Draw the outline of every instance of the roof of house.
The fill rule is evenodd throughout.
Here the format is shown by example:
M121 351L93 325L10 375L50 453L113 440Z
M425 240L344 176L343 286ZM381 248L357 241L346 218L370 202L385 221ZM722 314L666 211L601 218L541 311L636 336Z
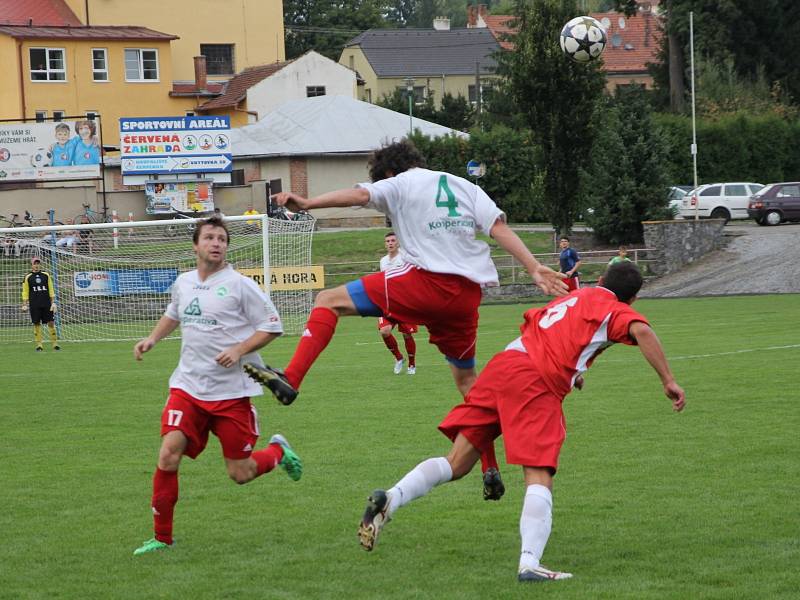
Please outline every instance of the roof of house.
M495 71L496 63L491 54L499 49L498 43L489 30L463 28L446 30L420 29L371 29L350 40L345 46L359 46L375 72L380 77L463 75L475 74L477 62L482 74Z
M256 123L231 130L230 136L234 157L261 156L306 156L328 154L366 154L378 149L388 140L396 140L405 137L409 130L409 116L344 96L321 96L291 101L281 105ZM427 136L437 137L452 133L462 136L466 134L424 120L413 118L413 126Z
M76 27L70 26L40 26L0 25L0 34L19 39L46 39L69 40L133 40L166 41L179 39L177 36L152 30L145 27L123 26L80 26Z
M506 34L515 34L516 28L509 27L509 23L513 21L516 17L512 15L484 15L483 19L488 28L504 50L510 50L514 47L513 43L509 41L505 41Z
M282 69L293 61L286 61L246 68L227 82L219 96L200 105L195 109L199 112L222 108L235 107L246 98L248 89Z
M208 80L204 89L198 89L196 81L172 81L173 86L169 96L176 97L194 97L198 96L213 97L219 96L225 90L226 81L212 81Z
M63 0L0 0L0 25L27 25L31 23L36 26L79 26L83 24Z

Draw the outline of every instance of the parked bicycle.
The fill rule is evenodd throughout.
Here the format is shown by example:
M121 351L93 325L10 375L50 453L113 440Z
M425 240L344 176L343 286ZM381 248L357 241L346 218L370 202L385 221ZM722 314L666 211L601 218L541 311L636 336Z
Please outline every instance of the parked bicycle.
M93 224L100 223L107 223L112 222L112 217L104 212L99 212L93 209L89 203L82 204L84 210L73 218L72 222L76 224L85 223ZM83 222L84 217L88 220Z
M19 214L17 213L12 213L10 218L0 215L0 227L6 228L39 226L56 225L63 225L63 223L59 221L55 221L51 224L49 217L37 217L26 209L22 220L18 220Z

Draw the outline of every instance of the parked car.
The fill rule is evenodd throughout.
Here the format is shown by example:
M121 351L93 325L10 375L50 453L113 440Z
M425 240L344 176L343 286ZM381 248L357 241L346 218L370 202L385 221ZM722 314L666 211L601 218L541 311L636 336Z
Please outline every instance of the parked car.
M764 187L763 184L748 182L732 182L730 183L718 183L702 185L688 193L681 202L681 216L686 219L694 218L696 212L700 218L719 218L728 221L732 219L748 219L748 205L751 197Z
M757 192L750 200L747 212L750 218L754 219L759 225L776 225L788 221L800 221L800 182L772 183Z
M679 216L683 198L685 197L688 192L692 190L692 186L687 185L669 186L668 195L668 207L673 218Z

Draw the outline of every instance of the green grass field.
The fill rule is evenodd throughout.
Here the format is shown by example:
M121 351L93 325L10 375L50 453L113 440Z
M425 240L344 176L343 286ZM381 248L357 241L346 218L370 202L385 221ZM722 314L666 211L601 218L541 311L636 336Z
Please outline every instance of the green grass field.
M167 379L177 360L178 342L165 342L136 364L129 343L66 344L63 352L35 354L31 344L3 345L0 450L0 599L262 598L633 598L797 598L800 587L800 434L797 381L800 358L800 297L780 296L640 301L637 306L655 325L688 398L685 413L673 414L653 373L635 348L617 346L607 351L588 374L586 389L565 399L568 433L554 492L554 527L543 563L576 574L571 581L524 586L516 582L519 514L523 493L520 468L504 467L507 495L497 504L482 501L478 470L461 481L448 484L397 512L371 555L359 549L355 530L370 490L391 485L422 459L446 453L449 444L435 426L457 398L446 364L420 335L418 375L392 375L392 359L377 337L374 319L344 319L334 340L310 374L296 403L288 408L265 396L257 400L264 436L283 431L304 459L307 471L297 484L279 470L241 487L227 479L216 439L198 460L183 462L175 526L177 546L165 553L134 558L131 551L151 535L150 492ZM481 365L515 336L523 306L482 307L478 357ZM266 354L272 364L285 364L296 342L294 338L276 341Z

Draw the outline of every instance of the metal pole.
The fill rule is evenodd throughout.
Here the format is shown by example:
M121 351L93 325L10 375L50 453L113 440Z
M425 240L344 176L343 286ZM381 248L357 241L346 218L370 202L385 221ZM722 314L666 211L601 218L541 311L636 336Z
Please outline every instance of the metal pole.
M698 186L697 159L696 119L695 106L695 84L694 61L694 45L693 22L693 12L689 12L690 30L690 61L691 83L692 126L692 137L691 152L693 160L693 189L696 190ZM695 220L699 220L699 200L695 195L694 199L695 205Z
M57 339L62 339L61 313L60 288L58 277L58 261L55 232L51 232L51 240L52 244L51 257L52 270L54 294L54 299L57 306L58 307L54 316ZM51 226L55 223L55 210L51 208L48 212L49 221Z
M409 135L413 134L413 111L414 89L414 78L406 77L404 81L405 81L407 87L407 91L409 106Z

